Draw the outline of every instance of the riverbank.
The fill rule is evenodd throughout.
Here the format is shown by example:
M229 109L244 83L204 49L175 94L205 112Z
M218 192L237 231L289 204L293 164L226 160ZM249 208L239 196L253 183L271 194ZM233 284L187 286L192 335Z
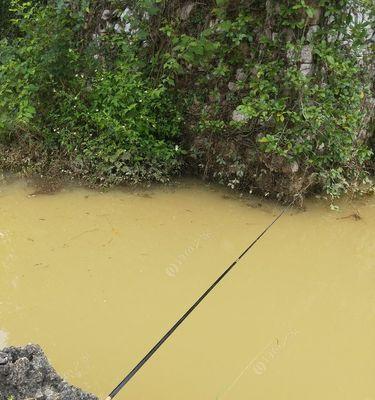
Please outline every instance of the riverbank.
M374 160L374 86L373 27L375 8L367 2L345 0L338 5L304 1L288 6L283 2L228 0L217 2L193 2L189 0L112 2L94 0L88 8L69 2L20 4L5 0L2 6L0 52L0 169L55 178L78 179L90 185L105 186L169 181L189 174L239 190L284 200L316 193L335 198L362 187Z
M314 176L309 177L304 174L292 173L287 171L283 173L262 169L260 165L252 164L248 166L247 174L243 178L240 183L233 185L226 179L222 179L217 176L217 166L211 164L212 157L208 158L206 167L203 171L189 159L185 160L186 169L164 177L161 182L153 179L147 179L136 181L128 180L128 176L119 177L114 181L108 181L105 176L98 175L87 165L77 163L66 153L62 151L50 151L43 149L41 143L24 142L6 146L0 145L0 179L11 182L15 179L26 179L32 186L36 194L48 194L57 192L65 186L79 186L99 190L106 190L113 188L129 187L135 189L141 189L163 185L178 187L180 181L186 181L192 178L197 182L222 186L234 195L256 195L260 200L263 198L276 200L282 203L287 203L294 199L297 206L303 206L306 199L317 196L333 203L339 199L325 192L315 180ZM375 190L374 166L369 166L370 174L364 179L348 183L344 197L354 198L373 194ZM226 165L219 167L226 169Z
M96 396L85 392L71 385L61 378L50 364L42 349L36 345L30 344L24 347L9 347L0 351L0 400L22 400L26 399L33 400L98 400Z

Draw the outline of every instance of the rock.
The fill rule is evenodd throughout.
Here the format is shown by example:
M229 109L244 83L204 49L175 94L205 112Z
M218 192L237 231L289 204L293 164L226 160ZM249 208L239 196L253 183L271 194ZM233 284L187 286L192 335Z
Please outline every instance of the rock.
M239 81L245 81L246 79L246 74L242 68L238 68L240 69L237 69L236 74L236 80Z
M102 14L101 19L106 21L110 19L111 17L111 11L107 9L105 9Z
M307 40L311 41L312 40L314 35L319 29L319 25L311 25L309 29L306 36Z
M243 114L237 110L234 110L232 116L232 120L236 122L245 122L249 120L249 117Z
M294 161L294 162L286 164L283 166L282 171L286 174L294 174L298 172L299 168L299 167L298 163Z
M238 90L238 89L237 85L233 82L229 82L228 85L228 89L233 92L237 90Z
M312 74L313 68L313 59L312 46L310 45L306 45L302 47L300 58L301 59L301 63L300 70L303 75L307 76Z
M6 353L0 352L0 365L5 365L8 361L8 357Z
M50 388L47 388L44 392L44 396L46 400L58 400L59 398L59 394L57 392Z
M3 349L0 353L0 400L7 400L12 397L15 400L33 399L40 400L97 400L96 396L84 392L77 388L72 386L66 382L60 377L49 363L40 346L30 344L22 348L11 347Z
M302 47L301 54L301 63L306 64L311 64L313 61L312 46L310 45L306 45Z
M313 64L308 64L303 63L300 67L300 71L304 76L308 76L312 74L313 68Z
M190 14L192 11L195 5L193 2L189 2L183 6L180 12L180 17L182 20L186 20L189 18Z
M121 33L123 29L122 28L120 24L117 23L114 25L114 29L116 33Z
M43 393L41 389L37 390L37 391L34 397L35 397L35 400L43 400L45 399L45 395Z

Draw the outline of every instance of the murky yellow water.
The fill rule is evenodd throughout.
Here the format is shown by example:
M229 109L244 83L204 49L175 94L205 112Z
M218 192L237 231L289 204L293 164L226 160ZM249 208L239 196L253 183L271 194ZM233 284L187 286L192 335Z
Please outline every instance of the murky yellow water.
M113 191L104 194L80 189L67 189L56 195L27 196L33 189L19 182L0 186L0 346L37 342L41 345L58 371L73 383L102 396L107 394L199 295L271 220L280 209L269 203L257 208L257 200L230 199L219 190L188 182L177 189L157 189L147 192ZM324 203L308 203L306 212L290 212L282 218L253 250L195 312L119 395L118 399L189 400L275 400L375 400L375 198L341 206L341 213L331 212ZM363 219L342 218L352 213L357 208Z

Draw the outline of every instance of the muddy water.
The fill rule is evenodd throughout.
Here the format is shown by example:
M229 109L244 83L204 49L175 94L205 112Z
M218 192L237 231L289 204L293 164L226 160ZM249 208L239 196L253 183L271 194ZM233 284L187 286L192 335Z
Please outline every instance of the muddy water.
M100 396L106 395L192 302L280 210L276 205L263 203L260 207L255 199L242 200L230 198L220 190L189 182L176 189L156 189L144 192L114 191L105 194L79 189L67 189L56 195L29 196L33 189L20 182L0 186L0 347L35 342L41 344L57 370L73 383ZM240 264L230 276L196 311L120 395L118 399L241 400L303 400L375 400L375 199L350 204L342 203L340 212L331 212L325 203L308 202L306 212L289 212ZM354 210L359 210L361 219L347 218Z

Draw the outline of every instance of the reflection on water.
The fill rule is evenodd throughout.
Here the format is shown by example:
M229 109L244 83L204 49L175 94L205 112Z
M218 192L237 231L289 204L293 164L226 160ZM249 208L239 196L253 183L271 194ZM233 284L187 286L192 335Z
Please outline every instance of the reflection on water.
M39 343L45 350L57 370L74 383L101 396L105 396L201 293L273 218L281 209L272 203L259 204L259 200L229 198L220 190L189 182L176 189L154 189L147 192L117 191L101 193L79 189L67 189L56 195L28 196L34 190L20 182L1 186L0 212L0 346ZM249 400L317 400L375 400L375 240L375 199L343 204L339 213L330 211L324 203L307 202L307 212L293 211L285 215L192 315L117 398L121 399L186 400L199 399ZM360 219L352 218L353 210L359 210Z

